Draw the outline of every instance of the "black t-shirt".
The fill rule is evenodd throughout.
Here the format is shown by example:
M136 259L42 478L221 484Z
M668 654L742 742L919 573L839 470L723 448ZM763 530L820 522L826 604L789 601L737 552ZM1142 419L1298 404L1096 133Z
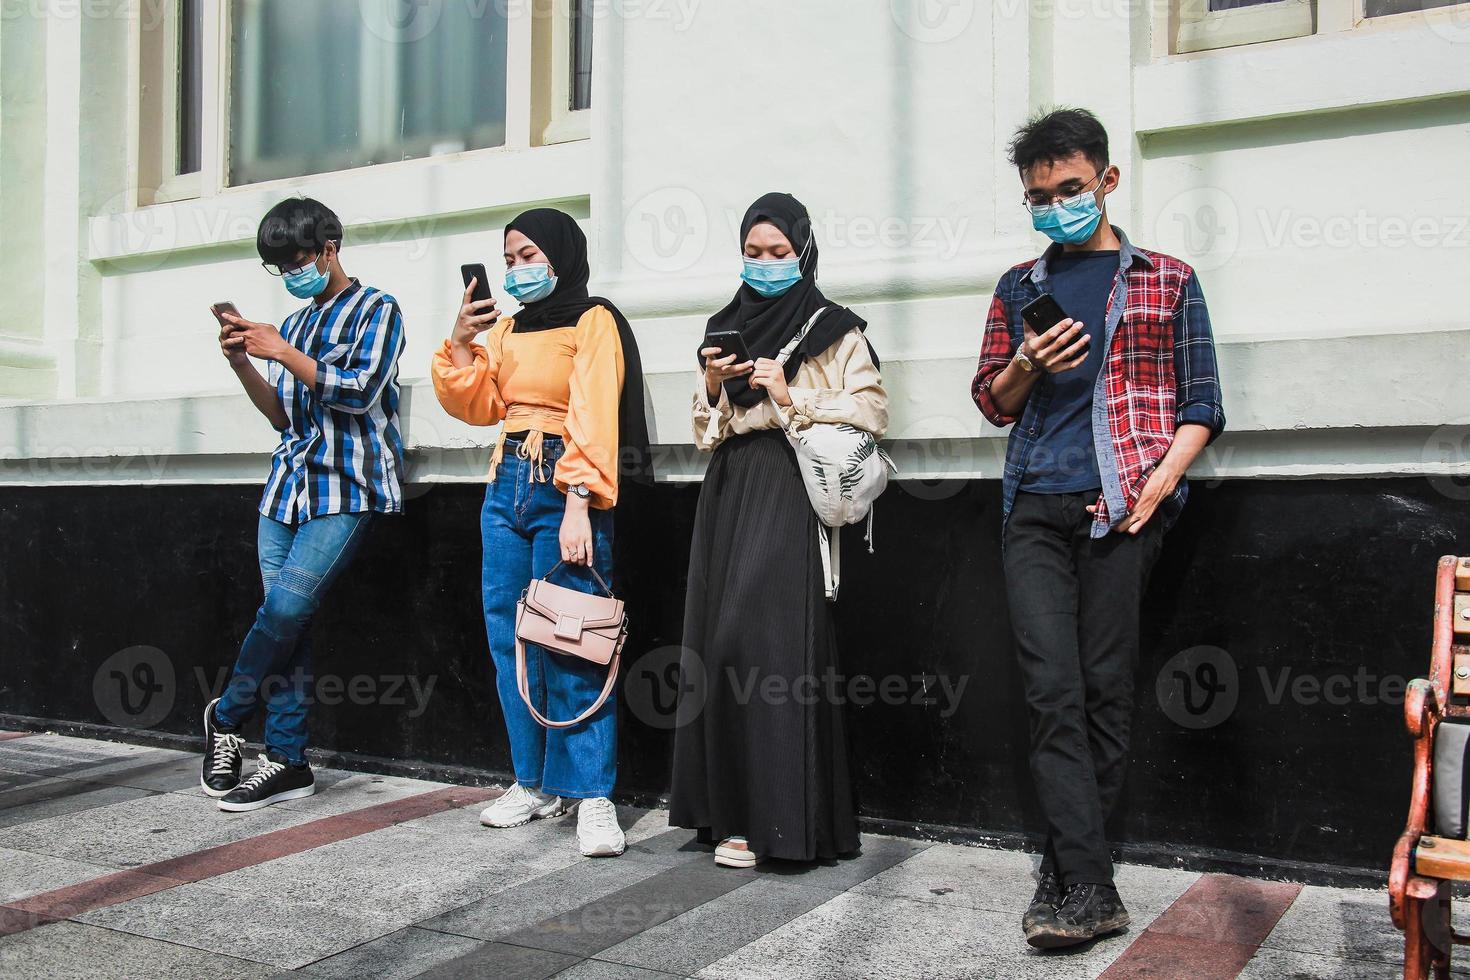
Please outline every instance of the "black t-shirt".
M1085 361L1076 368L1043 378L1039 384L1051 387L1051 395L1019 489L1035 493L1069 493L1100 489L1101 483L1092 430L1093 394L1104 356L1105 321L1108 302L1119 267L1118 250L1058 254L1048 262L1047 279L1053 295L1067 315L1083 323L1083 330L1091 339Z

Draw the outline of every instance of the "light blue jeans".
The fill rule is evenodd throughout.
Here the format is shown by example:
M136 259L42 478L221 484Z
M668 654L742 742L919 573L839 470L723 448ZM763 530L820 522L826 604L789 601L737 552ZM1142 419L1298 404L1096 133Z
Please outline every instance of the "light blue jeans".
M535 721L521 699L517 688L514 628L516 603L533 578L544 578L560 560L559 531L565 509L565 497L552 482L532 482L530 461L518 456L519 443L508 441L494 482L488 486L482 513L483 566L482 571L483 609L500 704L506 723L516 780L524 786L575 800L611 795L616 779L616 719L615 694L591 718L572 728L547 730ZM605 681L606 669L529 644L527 648L528 687L539 712L557 722L578 716L595 701ZM613 513L609 510L589 509L596 569L606 582L612 583ZM551 578L552 583L590 593L600 591L585 567L565 565ZM543 444L543 472L549 477L564 449L562 439L547 435Z
M314 684L309 625L323 597L352 560L371 521L371 513L325 515L292 526L261 515L258 528L258 556L264 596L254 624L244 640L231 677L214 715L219 724L233 728L251 719L263 699L266 707L264 742L267 750L283 756L289 764L304 764L308 730L307 713Z

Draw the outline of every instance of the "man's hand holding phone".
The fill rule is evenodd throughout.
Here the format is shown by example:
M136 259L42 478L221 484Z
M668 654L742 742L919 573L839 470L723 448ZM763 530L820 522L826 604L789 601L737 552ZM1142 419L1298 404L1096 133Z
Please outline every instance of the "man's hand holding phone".
M241 363L233 358L241 354L264 360L276 361L294 349L287 343L277 327L271 324L246 320L235 312L221 310L215 313L222 325L221 346L233 364Z
M1091 337L1083 332L1083 324L1070 318L1064 318L1038 336L1030 324L1023 321L1023 350L1027 357L1036 367L1053 374L1073 369L1081 365L1087 358Z
M228 302L215 303L210 308L219 325L219 342L222 353L233 368L238 368L248 364L248 355L242 347L227 342L235 335L235 327L225 319L226 314L238 316L238 311L232 303Z

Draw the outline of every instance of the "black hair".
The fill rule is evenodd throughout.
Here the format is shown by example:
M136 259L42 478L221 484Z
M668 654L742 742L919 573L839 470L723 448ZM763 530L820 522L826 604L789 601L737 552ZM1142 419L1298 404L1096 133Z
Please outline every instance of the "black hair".
M287 266L293 264L301 252L322 253L328 240L340 248L343 237L341 221L332 210L317 200L309 198L289 198L272 207L262 219L257 232L257 250L263 261L270 265Z
M1081 152L1099 171L1109 165L1108 137L1105 129L1093 113L1086 109L1057 107L1043 112L1033 117L1015 134L1008 148L1010 162L1023 173L1038 162L1052 163Z

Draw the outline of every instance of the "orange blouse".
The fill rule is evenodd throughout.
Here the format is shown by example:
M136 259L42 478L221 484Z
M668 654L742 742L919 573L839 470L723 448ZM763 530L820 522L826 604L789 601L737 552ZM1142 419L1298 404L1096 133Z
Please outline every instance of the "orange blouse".
M455 367L448 339L434 355L430 373L439 402L450 415L473 425L503 424L492 459L490 478L493 482L507 432L530 431L527 441L533 460L539 462L541 434L562 436L565 448L552 477L559 491L582 483L592 492L591 506L602 510L615 506L618 491L619 405L624 375L624 364L617 324L608 309L597 305L583 314L575 325L519 334L513 332L514 318L501 319L485 336L483 345L472 346L473 364ZM538 467L532 466L532 479L541 479Z

